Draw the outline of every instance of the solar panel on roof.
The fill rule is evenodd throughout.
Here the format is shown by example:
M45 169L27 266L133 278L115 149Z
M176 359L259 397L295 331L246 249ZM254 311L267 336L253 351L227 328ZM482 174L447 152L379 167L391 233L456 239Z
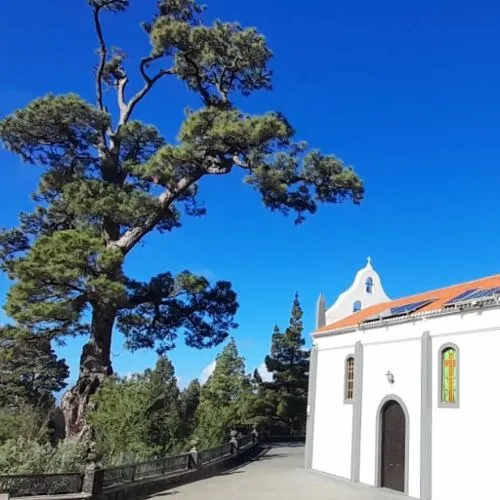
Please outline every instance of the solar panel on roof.
M409 314L429 304L435 300L430 298L430 300L426 300L393 307L382 312L382 313L365 318L364 322L369 322L379 320L387 319L393 317L400 316L405 314Z
M474 292L468 295L463 299L461 300L467 301L488 298L500 294L500 287L492 287L494 288L485 289L481 289Z
M447 302L446 303L445 305L453 304L460 301L464 300L468 295L476 291L478 289L476 288L472 289L470 289L463 292L457 296Z
M408 314L417 310L432 302L434 300L424 300L426 301L421 301L402 305L394 307L389 310L391 316L395 316L404 314Z

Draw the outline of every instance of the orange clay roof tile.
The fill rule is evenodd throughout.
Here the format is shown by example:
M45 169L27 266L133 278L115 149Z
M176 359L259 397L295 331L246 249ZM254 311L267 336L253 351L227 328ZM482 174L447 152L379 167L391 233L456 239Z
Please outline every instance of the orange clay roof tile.
M390 308L403 305L432 299L434 301L416 311L419 315L428 312L441 310L446 302L453 299L460 294L470 289L485 289L500 286L500 275L488 277L444 288L430 291L415 295L377 304L369 307L342 319L318 329L314 333L315 335L351 327L355 327L364 320L369 317L383 312Z

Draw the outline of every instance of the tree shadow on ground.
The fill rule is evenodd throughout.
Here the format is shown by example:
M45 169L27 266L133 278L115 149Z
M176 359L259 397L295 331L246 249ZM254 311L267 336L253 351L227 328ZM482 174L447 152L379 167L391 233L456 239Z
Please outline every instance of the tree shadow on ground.
M176 495L180 493L178 490L168 491L170 490L167 490L156 493L141 498L145 498L146 500L156 498L160 496L163 497Z
M285 453L269 453L275 446L267 446L261 449L256 455L248 459L244 462L233 468L219 474L221 476L234 474L235 473L244 473L247 471L241 470L249 464L255 462L259 462L281 458L289 456L289 454Z
M276 442L268 445L274 448L304 448L304 443L300 442Z

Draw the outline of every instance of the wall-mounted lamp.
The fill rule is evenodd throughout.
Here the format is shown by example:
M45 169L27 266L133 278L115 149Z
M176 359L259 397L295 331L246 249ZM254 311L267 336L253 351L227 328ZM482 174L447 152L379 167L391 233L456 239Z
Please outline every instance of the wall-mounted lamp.
M394 377L393 373L389 370L388 372L387 370L386 376L389 383L392 384L394 383Z

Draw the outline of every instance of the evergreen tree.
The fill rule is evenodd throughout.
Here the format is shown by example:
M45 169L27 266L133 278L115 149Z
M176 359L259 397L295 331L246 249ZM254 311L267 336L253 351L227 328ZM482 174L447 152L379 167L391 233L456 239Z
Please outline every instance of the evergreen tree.
M71 335L87 335L88 341L83 347L78 381L62 400L69 436L80 436L88 430L86 419L89 400L112 370L110 352L113 328L123 333L130 349L157 347L161 353L174 348L179 329L185 333L187 345L200 348L218 345L235 325L236 297L229 282L221 281L212 285L204 278L185 271L176 276L166 271L143 283L125 275L125 259L151 231L169 232L181 226L183 216L201 216L206 212L198 198L198 183L207 177L225 175L238 168L246 173L246 182L261 194L264 204L272 210L297 213L297 224L321 202L338 203L350 198L357 204L363 197L363 185L355 173L336 158L308 149L304 143L294 141L294 130L280 112L251 117L234 104L242 96L271 88L271 72L268 67L271 54L263 36L254 29L217 21L211 25L202 24L203 8L193 0L158 0L155 17L142 25L152 50L139 61L137 70L143 85L130 93L132 66L121 49L110 49L103 24L103 15L127 11L129 0L87 0L98 41L98 61L95 73L96 105L91 104L75 94L45 95L0 122L0 142L25 162L43 167L33 212L21 214L19 228L4 231L0 238L0 263L15 283L8 296L6 311L33 335L50 339ZM176 141L169 144L156 128L133 119L134 114L161 79L175 78L200 98L200 108L187 110ZM173 104L158 94L160 104L170 111Z
M146 370L145 375L148 393L149 403L145 409L146 429L144 439L145 442L155 455L160 456L164 456L170 451L176 448L179 442L180 420L180 402L179 398L180 392L177 386L177 381L172 363L165 357L160 357L158 360L154 370Z
M145 410L145 416L147 424L144 440L153 453L158 456L165 456L168 452L176 447L179 441L180 417L180 410L179 391L173 365L166 357L162 356L158 360L154 370L146 370L145 377L148 385L149 403Z
M292 433L296 430L305 428L306 417L309 360L310 352L304 348L305 341L302 335L303 329L302 318L303 314L297 293L294 298L289 326L283 334L276 325L273 333L271 351L270 355L266 356L265 363L268 371L272 373L273 382L263 383L255 410L263 423L278 423L286 425L288 432Z
M131 462L141 459L149 458L152 454L145 441L148 425L145 410L151 402L148 391L147 383L143 375L135 375L127 378L110 377L103 384L100 390L91 399L89 420L100 452L107 463L120 462L126 461Z
M166 357L159 357L154 369L148 369L143 373L125 379L113 378L105 383L102 389L92 399L94 408L90 416L90 421L102 453L110 460L124 454L129 454L133 457L153 457L164 456L177 449L179 441L180 419L180 409L179 392L173 366Z
M231 339L217 358L215 368L205 385L202 386L200 404L196 413L196 420L197 424L195 434L199 440L202 447L213 447L227 442L229 438L229 432L232 427L246 420L249 416L249 403L252 394L249 377L245 373L245 365L244 358L240 357L234 339Z
M69 373L65 360L57 358L48 340L31 336L26 330L13 326L0 327L0 407L7 407L13 409L26 405L47 411L53 408L54 404L53 392L58 392L66 386L66 379Z
M191 437L195 429L196 422L195 418L198 407L200 403L201 391L201 386L197 379L191 381L187 388L180 394L180 408L181 422L179 436L185 442Z

